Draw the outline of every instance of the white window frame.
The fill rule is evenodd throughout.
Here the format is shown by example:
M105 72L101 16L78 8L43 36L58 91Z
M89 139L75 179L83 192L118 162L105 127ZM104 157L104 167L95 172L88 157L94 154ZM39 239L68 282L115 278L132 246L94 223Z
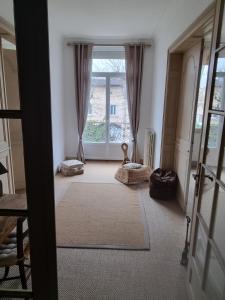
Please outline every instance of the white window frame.
M96 77L105 78L106 80L106 122L105 120L106 128L106 138L105 142L89 142L85 141L82 143L87 144L121 144L121 142L110 142L110 132L109 128L110 124L110 79L113 78L117 77L125 79L126 77L126 73L124 72L92 72L92 77Z
M121 143L110 142L106 141L102 143L97 143L93 142L93 143L83 141L85 155L86 159L105 160L120 160L123 158L123 154L121 150ZM93 50L92 59L125 59L125 50L123 46L94 46ZM127 74L124 72L92 72L92 76L97 76L104 77L104 74L108 78L110 78L110 75L116 77L116 76L120 77L122 73L124 77ZM108 89L108 94L110 97L110 89ZM107 82L110 83L110 79L108 79ZM110 103L110 98L108 98L108 99ZM109 136L107 133L107 137ZM107 112L110 113L110 111ZM108 116L109 119L109 113ZM130 138L131 141L131 135Z

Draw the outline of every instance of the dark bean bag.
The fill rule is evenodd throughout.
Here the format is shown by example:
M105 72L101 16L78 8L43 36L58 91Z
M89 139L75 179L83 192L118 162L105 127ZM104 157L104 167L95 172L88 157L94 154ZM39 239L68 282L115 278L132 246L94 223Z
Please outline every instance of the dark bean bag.
M175 172L169 169L164 169L158 168L151 174L150 179L150 197L161 200L169 200L175 198L176 194L176 189L178 180L177 175Z

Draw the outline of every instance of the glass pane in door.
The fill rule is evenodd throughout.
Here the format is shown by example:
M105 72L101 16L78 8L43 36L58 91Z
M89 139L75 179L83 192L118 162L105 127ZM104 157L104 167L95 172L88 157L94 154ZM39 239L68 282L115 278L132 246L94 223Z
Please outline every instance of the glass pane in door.
M225 191L224 189L220 187L218 192L217 201L217 205L215 219L214 231L213 238L225 262Z
M220 50L216 63L216 72L214 82L213 98L212 103L212 109L224 111L225 107L225 49L221 51Z
M83 141L89 143L97 143L106 142L106 77L92 77L91 86L90 96L90 100L89 104L86 124L83 135Z
M221 46L225 45L225 4L224 6L223 17L221 29L220 41L218 47Z
M224 299L223 294L224 296L225 282L225 276L223 271L213 251L211 249L209 259L209 265L207 274L205 287L206 299L209 300L222 300Z
M205 257L206 251L207 241L207 237L205 233L203 228L199 222L198 224L197 235L196 240L195 251L194 255L195 259L200 275L202 274L203 270Z
M225 142L224 140L222 147L221 152L222 150L222 162L220 167L220 171L218 175L218 177L223 183L224 185L225 183Z
M200 209L200 213L207 226L209 227L210 222L211 212L213 202L214 190L215 185L215 181L211 175L211 173L207 171L207 170L203 168L202 171L202 180L200 188L201 197L200 201L201 201Z
M211 40L211 34L210 32L204 45L202 62L201 71L197 103L197 107L195 119L195 126L193 136L193 145L191 159L191 168L189 176L189 182L188 199L186 211L186 214L190 216L192 215L193 206L195 194L195 174L197 174L199 154L200 150L201 139L203 124L203 118L205 102L205 97L207 84L208 72L210 52Z
M222 133L223 127L224 117L219 115L213 114L211 114L209 124L209 132L207 142L206 156L205 163L216 175L220 146Z
M110 78L110 99L109 114L110 118L109 129L109 141L112 143L118 143L129 142L130 134L130 128L128 110L127 98L126 87L126 80L124 75L119 76Z
M3 101L1 103L1 109L11 109L15 110L20 109L19 87L18 84L18 74L17 61L16 44L11 41L4 38L1 39L2 53L2 63L4 71L5 93Z

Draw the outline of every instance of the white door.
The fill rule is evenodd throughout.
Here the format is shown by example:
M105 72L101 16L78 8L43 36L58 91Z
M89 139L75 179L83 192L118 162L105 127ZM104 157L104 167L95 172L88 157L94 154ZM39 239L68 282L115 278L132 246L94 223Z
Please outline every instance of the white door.
M196 197L194 211L192 221L191 245L189 259L187 280L190 294L194 300L225 300L225 96L224 92L225 82L225 25L224 0L218 0L215 19L212 46L212 53L210 62L204 119L203 132L201 144L200 162L196 186Z
M190 165L190 159L192 148L193 125L195 109L196 105L196 99L199 77L200 63L202 47L202 42L200 42L194 46L190 49L185 52L183 58L180 92L180 98L178 102L176 134L175 146L174 161L174 168L178 175L179 181L177 196L178 200L184 211L186 208L187 200L186 198L188 186Z

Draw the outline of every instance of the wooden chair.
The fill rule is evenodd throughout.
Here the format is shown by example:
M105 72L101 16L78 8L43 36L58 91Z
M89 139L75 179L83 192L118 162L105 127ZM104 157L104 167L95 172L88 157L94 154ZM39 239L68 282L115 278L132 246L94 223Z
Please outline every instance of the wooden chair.
M3 276L0 280L0 282L17 279L21 279L21 284L23 289L27 289L27 278L30 274L26 277L25 267L31 267L25 264L25 260L29 258L29 248L28 229L24 231L23 228L23 224L26 219L22 217L18 217L16 225L16 232L11 233L5 238L3 243L0 244L0 267L4 267L5 271ZM10 267L17 265L19 269L20 276L8 277Z

